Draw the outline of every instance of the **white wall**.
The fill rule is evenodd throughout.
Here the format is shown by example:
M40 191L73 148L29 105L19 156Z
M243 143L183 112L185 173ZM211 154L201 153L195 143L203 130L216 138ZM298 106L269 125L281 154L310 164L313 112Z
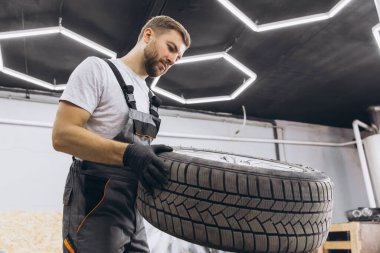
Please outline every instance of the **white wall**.
M22 210L35 211L48 211L61 210L62 194L66 176L70 162L70 157L61 153L55 152L51 145L51 127L36 127L5 124L0 124L0 211ZM52 123L55 116L56 104L52 104L29 102L5 99L0 99L0 119L8 119L39 122L46 123Z
M26 126L0 123L0 211L27 210L53 211L61 210L62 194L64 185L71 160L71 156L54 151L51 145L51 127ZM339 147L324 147L292 145L281 145L281 160L303 164L326 172L333 180L336 187L335 204L333 222L345 221L344 210L368 205L355 146ZM236 130L241 128L242 120L232 119L193 113L161 110L162 120L161 133L178 133L230 137L234 137ZM227 151L240 154L244 154L275 159L275 144L249 142L242 142L165 137L159 136L155 143L164 143L169 145L202 148ZM54 119L57 106L55 99L41 97L42 100L53 100L53 103L43 103L4 98L0 98L0 120L9 119L24 121L34 121L51 125ZM282 121L277 121L281 138L291 140L335 142L344 142L353 140L353 130ZM248 121L246 125L236 137L243 138L250 138L273 139L273 130L269 123L262 122ZM21 96L12 93L13 97Z

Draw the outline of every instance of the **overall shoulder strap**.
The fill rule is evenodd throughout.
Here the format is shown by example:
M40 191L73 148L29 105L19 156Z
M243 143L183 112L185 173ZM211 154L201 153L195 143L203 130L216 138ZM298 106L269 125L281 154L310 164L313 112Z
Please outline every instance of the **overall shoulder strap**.
M149 110L150 108L150 114L158 118L159 116L158 112L158 108L161 104L161 99L154 95L154 94L150 89L149 91L149 95L150 105Z
M119 84L121 88L127 104L129 108L136 109L136 102L134 98L133 91L134 93L134 87L131 85L126 85L124 80L121 74L117 68L110 60L106 59L103 60L109 65L109 66L117 79Z

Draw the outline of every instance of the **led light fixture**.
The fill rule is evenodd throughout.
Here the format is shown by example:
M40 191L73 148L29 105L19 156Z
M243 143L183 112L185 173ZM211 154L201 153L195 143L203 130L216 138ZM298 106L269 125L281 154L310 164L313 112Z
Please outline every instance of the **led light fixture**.
M151 88L156 92L171 99L179 102L183 104L186 104L186 99L183 98L167 91L161 88L152 85L156 85L156 82L157 84L159 78L155 78L155 79L152 84Z
M0 40L12 39L17 38L25 37L38 36L53 34L60 33L63 35L83 44L95 50L112 58L116 58L116 53L90 40L68 29L67 29L60 25L61 26L43 28L31 29L14 31L4 32L0 32Z
M232 99L234 99L238 96L246 89L255 81L256 77L253 77L249 79L245 82L236 90L230 95Z
M372 32L379 48L380 50L380 23L379 23L372 28ZM374 0L376 8L379 18L380 21L380 0Z
M340 1L328 12L329 18L333 17L345 7L351 0L342 0Z
M57 27L50 27L34 29L22 30L5 32L1 32L0 35L0 40L17 38L35 36L39 36L44 35L55 34L60 32L58 25Z
M186 104L190 104L205 103L214 102L225 101L232 100L231 96L215 96L213 97L196 98L188 99L186 100Z
M5 67L3 67L2 71L3 73L11 76L37 85L48 89L55 90L53 86L52 88L52 84L49 83L33 77L19 72Z
M37 85L51 90L63 90L65 87L65 85L54 85L49 83L33 77L14 70L6 67L4 67L2 53L2 49L0 44L0 72L1 72L10 76L26 81Z
M379 34L380 30L380 23L376 25L372 28L372 32L376 40L377 44L380 50L380 32Z
M219 53L213 53L198 55L191 56L185 57L176 62L176 64L190 63L194 62L203 61L211 60L221 58L223 57L223 54L218 52Z
M1 44L0 46L0 71L2 71L4 66L3 65L3 60L2 53Z
M65 28L61 24L60 26L32 29L20 30L16 31L0 32L0 40L4 40L20 38L36 36L42 36L59 33L76 41L101 53L111 58L116 58L117 54L114 52L84 37L70 30ZM65 84L55 85L22 73L11 69L4 66L3 60L0 46L0 71L6 74L14 77L37 85L51 90L64 90L66 85Z
M226 52L216 52L218 53L213 53L184 57L175 64L184 64L197 62L202 61L206 61L218 59L222 58L224 59L241 71L249 77L249 79L239 86L232 94L223 96L204 97L198 98L192 98L188 99L181 97L161 88L157 87L157 84L160 78L158 77L154 79L151 85L151 89L156 92L171 99L184 104L192 104L225 101L234 99L238 96L252 84L256 80L257 76L255 73L231 56Z
M380 19L380 0L374 0L376 9L379 17L379 21Z
M275 22L259 25L258 24L256 32L260 32L277 29L294 26L303 24L310 23L318 21L325 20L329 18L328 14L323 13L325 14L318 14L302 17L290 19L282 21Z
M333 17L347 5L351 0L342 0L337 3L329 12L311 15L290 19L274 22L258 25L256 24L248 17L234 5L228 0L218 0L223 6L244 23L251 29L256 32L261 32L288 27L319 21L328 19Z
M82 43L82 44L91 48L99 52L108 56L113 59L115 59L117 55L116 53L92 41L80 35L65 28L61 26L60 27L60 32L61 34L70 38L78 42Z

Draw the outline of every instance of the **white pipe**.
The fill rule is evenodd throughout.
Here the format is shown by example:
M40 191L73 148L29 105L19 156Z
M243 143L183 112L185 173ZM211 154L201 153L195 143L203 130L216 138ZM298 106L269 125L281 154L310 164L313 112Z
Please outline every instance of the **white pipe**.
M49 104L53 104L57 105L59 101L59 97L46 96L42 95L34 94L30 98L26 98L25 94L25 90L21 90L20 88L20 93L14 94L16 93L4 91L0 91L0 99L16 100L21 101L33 102L40 103Z
M199 135L189 134L177 133L161 132L157 135L164 137L172 137L190 139L201 139L212 140L227 141L248 142L271 143L276 143L296 145L301 145L320 146L324 146L339 147L351 145L355 144L355 142L353 141L341 143L316 142L304 141L283 140L269 139L246 138L223 137L221 136Z
M366 124L358 120L354 120L352 124L353 126L354 133L358 152L364 180L365 185L368 197L370 207L376 207L376 203L371 180L368 167L367 162L365 155L362 141L360 133L359 126L370 131L373 129Z
M282 140L269 139L247 138L239 138L218 136L206 135L200 135L179 133L159 132L158 136L165 137L169 137L191 139L199 139L214 140L225 141L248 142L271 143L277 143L295 145L323 146L337 147L341 147L355 144L355 142L353 141L341 143L318 142L304 141ZM4 119L0 119L0 124L6 124L28 126L41 127L48 128L52 128L52 124L32 121L27 121Z
M39 127L48 128L52 128L53 125L50 123L46 123L34 121L15 120L9 119L0 119L0 124L18 125L19 126L28 126Z
M246 112L245 107L246 106L242 105L243 115L243 122L241 127L235 132L235 136L240 133L241 130L245 127L246 123Z

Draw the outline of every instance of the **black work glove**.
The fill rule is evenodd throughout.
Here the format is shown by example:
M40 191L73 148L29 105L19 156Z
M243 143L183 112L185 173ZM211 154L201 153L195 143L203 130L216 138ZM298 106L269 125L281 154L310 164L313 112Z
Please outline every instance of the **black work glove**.
M165 165L158 157L157 155L164 152L170 152L174 150L170 147L165 145L150 145L152 146L145 145L133 144L129 144L124 153L123 160L124 166L129 167L135 171L141 183L146 190L153 195L154 191L154 188L162 188L163 185L168 183L168 179L169 169Z

